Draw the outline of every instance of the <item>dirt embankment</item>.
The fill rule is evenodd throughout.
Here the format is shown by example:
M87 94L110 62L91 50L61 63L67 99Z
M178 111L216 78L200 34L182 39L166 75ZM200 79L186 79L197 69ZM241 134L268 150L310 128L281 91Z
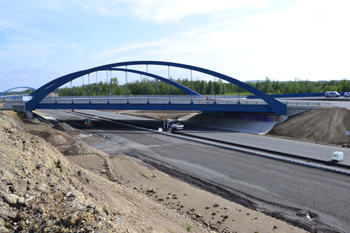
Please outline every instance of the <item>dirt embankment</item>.
M345 143L349 143L349 136L345 136L345 130L350 130L350 111L344 108L333 107L331 108L324 108L309 110L297 115L291 117L286 121L275 126L267 135L274 136L284 137L293 139L298 140L318 143L327 144L341 145Z
M63 132L58 131L50 126L34 120L30 121L26 120L25 126L19 121L11 118L0 113L0 178L0 232L145 232L306 232L289 224L228 201L212 194L192 187L150 167L144 166L141 162L124 155L108 155L91 147L73 137L85 131L74 130L65 125L58 126ZM50 142L52 136L58 135L71 140L72 145L66 146L58 145L60 152L53 146L55 142L47 143L43 138L23 132L24 126L28 131L45 132L52 135L45 139ZM100 140L89 136L88 140ZM68 131L68 134L61 134Z
M0 232L130 232L184 232L187 225L193 227L192 232L206 232L201 227L194 227L196 223L160 204L154 202L144 195L140 194L125 186L109 180L99 174L93 173L72 163L55 148L40 137L23 132L21 123L12 122L11 118L0 114L0 178ZM103 169L108 169L108 165L104 165Z
M170 111L158 110L160 111L155 110L151 111L143 110L122 110L118 111L112 110L107 110L108 112L112 112L120 114L135 116L139 117L148 118L159 120L161 120L170 119L175 117L180 118L188 115L194 113L201 113L197 111Z

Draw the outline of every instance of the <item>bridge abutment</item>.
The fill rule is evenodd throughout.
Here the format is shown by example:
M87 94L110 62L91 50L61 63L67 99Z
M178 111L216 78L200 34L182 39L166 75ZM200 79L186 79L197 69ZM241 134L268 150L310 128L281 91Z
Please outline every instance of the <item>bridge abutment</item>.
M33 112L31 111L25 111L25 115L27 119L33 119Z

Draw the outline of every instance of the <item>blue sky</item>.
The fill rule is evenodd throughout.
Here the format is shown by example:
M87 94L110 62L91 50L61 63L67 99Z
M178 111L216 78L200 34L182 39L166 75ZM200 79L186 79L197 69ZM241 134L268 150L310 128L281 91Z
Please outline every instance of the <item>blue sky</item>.
M42 0L12 1L0 0L0 92L16 86L29 86L37 88L53 79L72 72L110 63L137 60L158 60L184 63L202 67L226 74L243 81L269 78L282 81L298 79L305 80L326 80L350 78L350 15L350 1L334 0L330 1L320 0L288 0L284 1L264 0L239 1L235 0L109 0ZM187 77L186 73L180 74L174 71L173 76Z

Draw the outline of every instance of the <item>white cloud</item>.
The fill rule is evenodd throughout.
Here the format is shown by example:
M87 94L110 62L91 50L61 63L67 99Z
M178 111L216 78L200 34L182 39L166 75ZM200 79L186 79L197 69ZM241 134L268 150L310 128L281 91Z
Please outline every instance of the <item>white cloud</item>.
M209 68L232 76L242 80L263 79L267 76L273 79L284 80L293 80L297 78L313 80L326 79L337 79L350 75L348 69L350 49L350 34L346 29L350 18L344 7L340 3L331 5L318 3L316 9L314 1L300 1L295 4L283 9L261 13L238 19L221 19L208 24L199 25L194 29L189 29L178 34L174 33L154 41L126 46L102 53L98 58L111 57L118 53L118 58L131 57L138 59L152 59L178 62L191 64ZM122 52L128 51L127 55Z
M122 0L102 0L98 1L94 0L54 0L56 1L48 0L36 0L36 4L45 9L51 10L55 12L59 12L64 15L76 15L74 16L80 15L84 12L93 15L97 15L106 17L110 17L119 16L123 14L127 11L127 2Z
M76 43L72 43L68 46L73 49L79 53L80 53L80 54L84 52L86 48L85 47L80 45Z
M166 0L168 1L160 0L134 0L132 6L134 10L135 15L143 20L150 21L155 21L159 23L174 22L179 20L187 16L200 15L215 15L221 13L229 13L233 15L238 14L240 10L255 9L259 9L270 6L273 0L254 0L250 1L224 0L213 1L211 0Z
M146 48L149 47L153 47L158 46L164 43L164 40L156 40L154 41L142 43L139 43L131 45L128 45L116 48L109 50L93 55L90 59L91 60L103 59L107 59L111 57L115 56L120 53L124 52L129 51Z

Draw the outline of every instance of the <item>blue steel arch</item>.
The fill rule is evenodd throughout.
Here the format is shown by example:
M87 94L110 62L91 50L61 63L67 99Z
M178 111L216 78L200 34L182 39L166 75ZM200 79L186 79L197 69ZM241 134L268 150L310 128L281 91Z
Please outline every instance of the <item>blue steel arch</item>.
M22 86L20 87L16 87L9 89L5 91L0 94L0 97L7 93L8 92L15 89L23 88L30 89L35 91L37 89L30 87L26 87Z
M33 96L32 100L26 103L26 110L30 111L31 110L35 109L35 106L40 103L41 100L52 91L70 81L81 76L98 71L105 70L109 70L115 67L135 65L158 65L175 67L187 69L196 71L216 77L225 80L238 86L254 94L265 101L269 106L274 113L279 114L286 114L286 105L269 96L257 89L249 85L238 80L223 74L214 71L199 67L179 63L160 61L129 61L127 62L122 62L109 64L100 66L86 70L76 72L63 76L52 81L44 85L31 94Z
M44 85L31 94L33 97L32 101L27 102L26 107L27 111L34 110L36 105L48 94L57 88L63 85L72 80L80 77L84 75L92 73L96 71L103 71L108 70L123 71L127 72L140 74L152 77L168 83L171 85L176 87L188 94L189 95L193 95L200 96L202 95L180 84L173 81L154 74L141 71L137 70L117 68L101 69L95 69L99 67L95 67L91 72L92 69L81 71L80 71L63 76L52 81ZM37 96L40 95L40 97Z
M145 72L143 71L127 69L117 68L111 68L110 70L118 71L122 71L134 73L140 74L152 77L160 80L178 88L183 91L189 95L195 95L200 96L202 95L198 93L178 83L168 79L162 77L154 74Z

